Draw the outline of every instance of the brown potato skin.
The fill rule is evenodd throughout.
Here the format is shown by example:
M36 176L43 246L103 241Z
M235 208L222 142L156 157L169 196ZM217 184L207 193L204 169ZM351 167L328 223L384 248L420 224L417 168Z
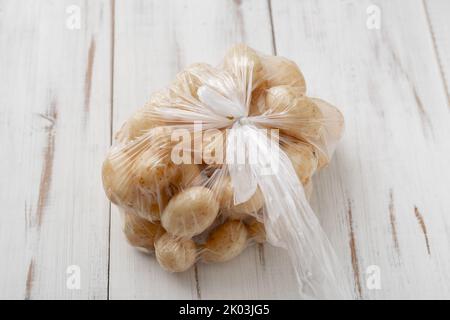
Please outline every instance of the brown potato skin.
M283 147L283 150L288 156L291 161L295 171L296 171L298 177L302 183L304 185L308 184L318 167L318 161L314 153L314 149L310 146L306 144L295 144L291 143L293 144L288 144Z
M165 232L159 223L153 223L147 220L142 218L136 214L131 211L125 212L124 221L124 226L123 230L126 237L128 241L132 246L142 248L150 251L154 251L154 244L157 239Z
M264 78L267 82L267 86L270 88L272 87L286 85L294 88L300 94L304 95L306 92L306 83L303 75L296 63L286 58L277 56L267 56L262 59L262 63L264 68Z
M191 239L182 239L174 237L166 232L155 243L155 254L158 262L164 269L170 272L182 272L187 270L194 265L197 257L197 251L196 244Z
M265 228L263 223L258 221L254 218L247 226L248 236L249 234L249 239L256 242L257 243L263 243L266 241L266 237Z
M219 204L213 192L207 188L198 186L200 187L190 187L179 193L170 200L161 217L161 221L164 228L172 235L184 238L191 238L207 229L214 221L219 211Z
M232 259L241 253L245 248L247 243L248 233L246 227L241 221L235 220L228 220L228 221L216 228L210 235L204 246L202 257L206 262L224 262Z
M224 69L230 72L235 76L242 74L246 74L249 78L252 74L252 89L256 88L261 83L263 75L263 66L259 56L254 49L249 47L244 44L237 44L230 49L225 56L224 61Z

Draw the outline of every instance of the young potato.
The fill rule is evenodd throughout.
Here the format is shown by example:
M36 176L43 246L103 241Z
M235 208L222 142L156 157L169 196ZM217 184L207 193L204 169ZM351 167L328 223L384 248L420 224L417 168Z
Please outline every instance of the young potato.
M319 168L322 168L328 164L336 145L342 136L345 125L343 115L338 109L327 102L316 98L310 98L317 106L323 115L322 123L324 128L320 136L314 144L316 157L318 158L319 164Z
M200 186L190 187L179 193L170 200L162 215L161 220L163 227L172 235L184 238L190 238L201 233L211 225L217 216L219 209L219 203L211 190Z
M153 223L147 220L142 218L135 213L131 211L126 211L124 217L125 221L123 230L126 237L128 241L132 246L144 249L148 251L153 251L155 241L165 232L159 223Z
M224 218L234 220L242 221L246 221L253 217L253 212L252 214L239 212L234 211L233 208L226 208L221 210L221 214Z
M216 175L217 172L215 172L216 178L211 178L212 184L211 188L218 200L221 209L226 208L231 208L233 204L234 191L232 186L230 176L225 176L221 173Z
M215 71L213 67L208 64L204 63L196 63L189 66L185 69L176 75L176 78L171 85L170 90L172 95L175 97L187 98L192 97L198 100L198 88L203 85L208 81L210 75L214 74Z
M226 141L227 137L226 135L226 131L222 130L205 130L202 135L202 143L201 152L203 163L209 165L220 166L226 163Z
M216 193L220 204L220 208L223 209L223 214L230 218L235 219L245 219L249 215L256 213L263 207L264 203L264 198L262 194L260 189L258 188L253 196L247 201L238 205L234 205L234 193L232 185L230 176L227 176L216 182L216 184L213 188L214 192Z
M199 180L201 175L201 171L199 165L193 164L181 164L179 167L179 178L177 181L178 187L180 187L184 189L190 186L196 182L196 180Z
M255 194L247 201L243 203L236 205L235 205L230 209L235 213L233 214L242 215L250 215L255 214L263 207L265 202L264 197L259 187L256 190Z
M202 164L208 165L216 167L221 167L225 163L226 155L226 140L227 138L225 130L211 129L203 131L199 134L192 134L192 152L193 156L196 161L200 160Z
M141 161L137 163L137 174L139 186L145 190L152 192L157 192L158 189L168 186L170 182L176 180L179 175L178 167L172 163L164 159L160 159L152 163L152 160L148 161L141 160ZM149 155L148 159L152 159L153 155ZM147 154L143 155L147 157Z
M259 84L259 86L252 91L252 95L249 113L250 116L253 116L260 115L266 111L265 103L265 99L268 88L268 82L265 80Z
M172 147L171 136L171 127L158 127L153 129L148 133L148 137L143 144L140 158L136 162L136 170L137 180L140 187L151 192L154 192L159 189L166 186L179 175L179 171L176 165L170 160L170 152Z
M158 262L164 269L170 272L182 272L188 270L196 262L197 252L195 242L189 239L182 239L174 237L166 232L165 234L155 241L155 254Z
M224 69L232 73L239 80L245 80L247 83L251 81L253 89L257 88L262 80L263 71L263 67L261 63L260 58L256 51L249 47L244 44L239 44L234 46L229 50L225 56L224 61ZM248 78L252 75L252 79Z
M145 107L138 110L123 124L120 130L116 133L115 138L118 142L122 142L125 143L136 139L140 137L145 134L149 130L163 124L157 120L150 110L154 107L151 103L145 106Z
M296 106L297 100L302 97L293 87L285 85L280 85L282 86L277 86L269 88L266 93L266 108L272 113L283 113L292 112Z
M250 223L248 223L247 228L249 238L257 243L264 243L266 240L266 236L264 224L260 222L255 219L252 219Z
M299 94L291 86L278 86L270 88L267 92L265 103L267 110L267 116L273 118L281 132L299 139L309 141L314 141L319 138L323 130L323 117L320 110L312 99Z
M344 129L345 125L344 118L340 110L334 106L323 100L316 98L310 98L313 103L317 106L323 116L324 120L324 125L327 133L332 142L336 143L342 136Z
M137 156L128 156L131 150L123 149L113 151L104 161L102 169L102 176L104 189L108 197L114 204L127 209L132 209L138 213L142 217L151 221L156 221L160 220L160 211L167 204L168 198L167 192L162 187L153 193L146 192L138 185L135 164Z
M316 156L315 156L313 147L306 144L298 143L295 144L291 142L284 145L283 149L290 159L300 181L305 185L309 182L314 173L317 169L318 163Z
M266 56L261 60L263 64L264 72L264 79L266 79L268 87L271 88L272 87L286 85L292 87L300 94L304 95L306 92L306 85L304 77L296 63L286 58L277 56Z
M163 187L154 193L150 193L144 190L139 190L138 195L135 200L130 206L132 208L143 218L153 222L156 221L160 221L162 211L167 205L170 195L170 191L168 187Z
M138 191L135 183L134 166L135 157L132 157L128 155L125 149L118 149L109 154L105 160L102 167L102 177L104 189L110 201L119 206L128 206L134 202Z
M217 228L209 235L209 236L204 246L204 250L201 257L207 262L224 262L230 260L240 254L245 249L247 241L248 233L246 227L242 222L234 220L229 220Z

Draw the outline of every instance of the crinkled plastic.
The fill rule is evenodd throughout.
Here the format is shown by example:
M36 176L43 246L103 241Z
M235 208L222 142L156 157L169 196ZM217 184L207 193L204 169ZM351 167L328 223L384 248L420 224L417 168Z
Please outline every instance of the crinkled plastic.
M319 99L307 97L304 77L295 63L282 57L263 55L240 43L229 50L220 66L216 67L202 63L191 65L177 75L169 87L154 94L144 107L135 112L116 134L114 143L103 165L103 182L106 193L111 201L122 209L125 223L124 232L130 244L149 252L154 252L159 264L168 271L179 272L187 270L196 262L225 262L237 256L251 243L268 242L287 251L292 261L301 294L306 298L353 298L349 280L341 268L326 236L308 202L308 195L312 191L311 176L328 163L344 128L343 116L335 107Z

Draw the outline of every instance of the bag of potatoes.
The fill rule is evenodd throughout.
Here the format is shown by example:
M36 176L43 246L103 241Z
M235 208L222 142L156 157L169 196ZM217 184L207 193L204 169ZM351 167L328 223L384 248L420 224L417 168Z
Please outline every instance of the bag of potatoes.
M130 244L154 254L161 267L172 272L186 271L197 262L225 262L239 255L249 244L267 242L286 249L291 258L299 285L299 290L305 297L328 298L347 298L351 296L350 290L330 244L308 202L308 194L312 191L311 177L328 163L344 127L343 117L336 108L324 101L307 96L304 77L295 63L282 57L262 55L240 43L229 50L218 67L202 63L191 65L177 75L167 88L154 94L146 105L134 113L116 134L114 143L103 165L103 185L108 198L124 212L124 232Z

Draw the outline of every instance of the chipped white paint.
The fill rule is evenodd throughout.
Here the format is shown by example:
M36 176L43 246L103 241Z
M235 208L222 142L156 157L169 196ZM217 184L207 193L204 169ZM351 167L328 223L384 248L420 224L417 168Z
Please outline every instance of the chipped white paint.
M286 254L269 246L249 248L242 256L226 264L201 265L185 274L174 275L163 272L155 261L130 247L121 233L121 219L116 208L112 208L109 229L109 206L101 187L100 166L114 130L156 90L168 83L181 68L193 62L217 62L230 44L243 41L263 52L286 56L298 62L305 74L311 95L322 97L341 107L347 122L346 134L331 165L315 178L313 206L330 237L346 270L354 279L355 291L363 298L450 298L450 200L448 193L450 151L448 141L450 134L449 76L450 44L449 2L444 0L411 0L355 1L321 0L163 1L93 1L0 1L0 141L3 148L0 152L0 298L126 298L193 298L297 298L295 283ZM367 29L367 9L374 4L380 9L380 29ZM80 28L66 28L69 6L80 7ZM80 286L68 286L68 267L79 266Z

